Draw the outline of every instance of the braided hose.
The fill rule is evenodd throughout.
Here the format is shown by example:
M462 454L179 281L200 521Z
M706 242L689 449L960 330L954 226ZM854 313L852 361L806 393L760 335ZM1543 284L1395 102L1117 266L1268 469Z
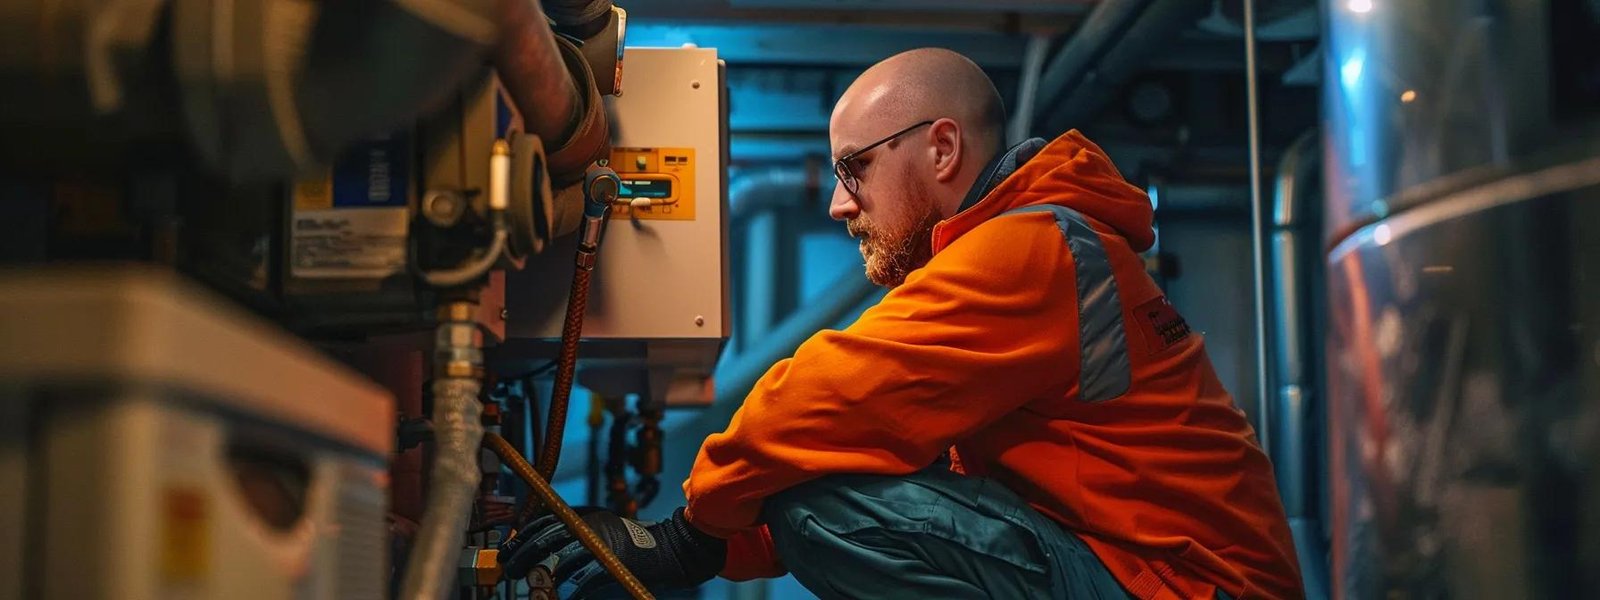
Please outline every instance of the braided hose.
M554 514L595 557L602 567L616 579L632 598L639 600L653 600L653 596L600 538L559 496L548 483L509 442L497 434L490 432L483 435L483 445L492 451L528 484L539 501L551 509Z
M547 480L553 478L561 454L571 394L574 381L578 347L583 324L584 312L588 301L589 287L592 271L581 267L574 271L563 327L553 394L548 415L544 444L538 455L538 473Z
M545 430L544 444L537 458L537 473L547 481L554 477L561 453L585 311L587 306L591 276L596 263L598 250L611 205L617 198L621 183L614 171L602 165L590 167L585 179L585 214L575 258L575 269L566 310L557 365L557 373ZM520 511L523 520L530 519L539 505L530 497Z

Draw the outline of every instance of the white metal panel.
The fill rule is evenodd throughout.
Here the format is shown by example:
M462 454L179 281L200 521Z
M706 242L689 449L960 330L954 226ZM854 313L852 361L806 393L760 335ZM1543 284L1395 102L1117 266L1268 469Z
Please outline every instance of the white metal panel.
M301 428L382 457L393 447L393 400L388 391L278 328L227 303L220 298L166 270L147 266L123 265L0 270L0 352L0 380L17 384L86 380L142 382L173 387L236 410L291 427Z
M615 147L686 147L695 148L695 220L689 221L613 219L604 239L592 282L583 335L591 340L722 340L728 329L727 315L723 130L725 110L721 102L722 83L716 49L627 48L624 55L623 96L608 99ZM507 333L510 338L559 339L573 267L575 236L566 236L529 261L525 270L507 275Z

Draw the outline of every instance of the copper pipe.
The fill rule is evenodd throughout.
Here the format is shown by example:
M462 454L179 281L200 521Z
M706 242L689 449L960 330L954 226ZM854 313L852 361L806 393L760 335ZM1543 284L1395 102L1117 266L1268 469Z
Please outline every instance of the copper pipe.
M598 562L612 575L631 596L637 600L654 599L645 587L621 562L604 542L559 496L548 483L509 442L497 434L490 432L483 436L483 445L492 451L528 484L539 501L551 509L556 516L595 557Z
M525 130L542 138L552 148L563 146L577 128L582 115L583 99L564 61L539 0L496 0L496 14L501 25L501 33L494 54L498 74L503 85L522 118Z

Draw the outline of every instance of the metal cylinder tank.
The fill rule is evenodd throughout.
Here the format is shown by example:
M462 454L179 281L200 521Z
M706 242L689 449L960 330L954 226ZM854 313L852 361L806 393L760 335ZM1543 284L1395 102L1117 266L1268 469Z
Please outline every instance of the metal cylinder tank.
M1328 0L1324 97L1328 334L1329 448L1333 513L1333 585L1340 598L1600 598L1600 127L1600 4L1586 0Z

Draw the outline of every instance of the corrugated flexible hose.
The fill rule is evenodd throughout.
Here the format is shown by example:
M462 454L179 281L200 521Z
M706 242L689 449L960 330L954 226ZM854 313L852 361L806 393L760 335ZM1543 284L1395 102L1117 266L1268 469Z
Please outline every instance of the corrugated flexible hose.
M448 597L460 548L461 534L467 527L480 476L477 450L483 430L481 423L480 381L469 378L441 378L434 382L434 418L436 447L427 508L407 567L400 597L406 600L430 600Z

